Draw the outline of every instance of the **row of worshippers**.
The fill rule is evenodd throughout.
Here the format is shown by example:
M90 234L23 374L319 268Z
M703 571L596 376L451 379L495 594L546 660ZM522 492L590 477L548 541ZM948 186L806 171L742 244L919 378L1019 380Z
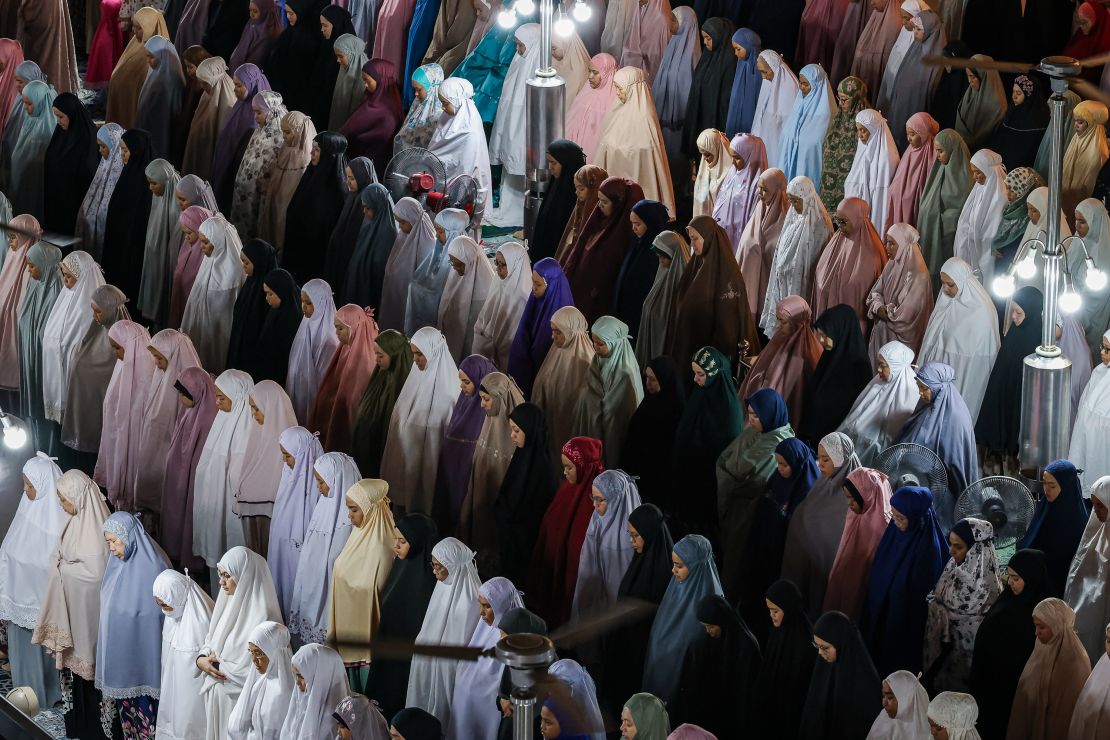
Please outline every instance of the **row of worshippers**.
M417 513L393 520L384 480L356 480L343 499L354 529L336 561L335 591L328 605L333 621L346 611L360 613L353 625L330 624L325 639L298 639L296 616L285 618L271 562L241 546L219 558L220 590L215 604L195 582L175 570L135 515L109 511L97 485L79 470L65 473L41 453L24 466L25 496L3 548L5 618L39 604L32 627L9 627L9 649L17 669L58 692L55 659L68 673L67 731L76 736L110 722L126 737L143 737L141 726L185 737L326 737L333 729L331 710L347 694L364 693L378 702L362 719L336 711L340 723L369 722L382 729L386 711L401 738L404 725L436 728L416 737L495 737L505 721L495 702L507 700L506 668L488 658L473 664L430 658L372 660L363 622L379 618L382 632L405 632L422 644L490 647L506 634L547 631L545 620L525 608L519 590L505 577L479 581L474 552L454 538L438 539L433 520ZM596 737L605 729L599 706L622 706L621 724L667 732L669 721L695 721L719 737L753 721L771 737L864 737L925 738L928 696L915 669L888 669L874 660L868 617L858 624L842 611L827 611L812 624L803 593L789 580L769 585L753 630L723 596L709 540L694 534L674 542L657 507L625 507L630 556L618 588L622 596L657 594L658 611L644 626L643 679L622 650L638 639L634 629L602 638L600 663L586 645L550 670L569 685L575 708L549 696L539 722L545 737ZM948 536L950 558L929 597L926 660L939 657L922 678L928 685L950 685L968 677L971 695L946 690L933 701L959 700L960 718L927 711L933 722L991 737L1099 738L1110 716L1106 679L1110 666L1110 626L1096 625L1096 642L1086 645L1075 611L1050 592L1046 554L1025 548L1011 558L1004 588L987 521L960 520ZM934 559L943 547L927 489L901 488L886 500L890 487L881 472L858 469L843 488L868 506L858 519L894 517L884 528L878 554L899 588L920 579L921 559ZM318 478L341 485L358 476L357 468L340 471L343 455L328 453L314 465ZM1106 525L1093 514L1085 543L1103 550L1090 556L1105 561ZM608 692L642 682L644 691L610 705ZM359 604L357 589L377 578L382 591ZM894 665L920 665L896 639ZM804 712L778 715L766 709L783 709L805 695ZM1095 486L1104 519L1110 479ZM898 604L888 604L883 617L896 620ZM594 492L609 488L595 470ZM127 640L129 651L110 649Z

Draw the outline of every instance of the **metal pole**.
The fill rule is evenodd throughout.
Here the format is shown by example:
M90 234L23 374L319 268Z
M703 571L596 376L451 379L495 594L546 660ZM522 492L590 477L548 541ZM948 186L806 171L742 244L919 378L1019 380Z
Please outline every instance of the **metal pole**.
M1037 353L1045 357L1056 357L1061 352L1055 343L1055 324L1058 313L1060 273L1060 261L1064 247L1058 242L1060 231L1060 209L1063 126L1065 100L1063 94L1067 89L1067 83L1065 79L1051 78L1053 93L1050 99L1051 110L1050 167L1048 188L1049 192L1047 234L1045 241L1044 260L1045 266L1044 315L1042 335L1042 346L1037 349Z
M513 737L521 739L531 738L533 733L536 700L534 694L529 689L514 688L510 695L510 699L513 706Z
M565 81L557 75L552 63L551 42L553 0L540 0L539 8L543 67L535 71L535 76L527 80L526 115L526 174L528 190L525 196L524 233L527 242L531 239L536 217L550 178L546 157L547 148L552 141L563 137L564 131Z

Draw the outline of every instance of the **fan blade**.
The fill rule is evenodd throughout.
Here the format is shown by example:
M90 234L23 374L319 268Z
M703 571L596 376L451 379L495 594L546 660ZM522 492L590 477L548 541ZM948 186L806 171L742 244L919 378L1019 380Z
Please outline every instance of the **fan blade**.
M976 69L996 70L1001 72L1020 73L1028 72L1037 66L1024 63L991 61L939 56L928 56L921 59L924 64L934 66L943 66L961 69L971 68Z
M549 637L558 649L569 649L602 636L615 629L654 612L657 607L652 603L636 599L622 599L605 611L588 615L581 619L558 628Z
M1110 62L1110 52L1107 52L1083 59L1079 61L1079 66L1086 68L1098 67Z
M404 640L384 639L369 643L358 641L344 641L337 643L334 647L348 647L356 649L364 649L369 647L375 658L399 660L407 659L417 655L438 658L473 662L484 656L492 657L494 651L473 647L465 646L420 644Z
M70 247L75 247L79 244L80 240L75 237L51 232L44 232L40 235L36 236L33 232L27 230L13 225L9 222L0 222L0 228L25 237L35 237L37 240L56 247L60 249L64 249Z
M1068 80L1069 86L1083 97L1095 100L1104 104L1110 107L1110 94L1100 88L1085 80L1073 78Z

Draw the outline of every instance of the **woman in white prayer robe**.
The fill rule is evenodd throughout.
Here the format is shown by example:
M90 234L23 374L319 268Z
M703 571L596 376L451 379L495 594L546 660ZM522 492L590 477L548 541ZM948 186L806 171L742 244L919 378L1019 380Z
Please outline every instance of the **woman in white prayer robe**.
M507 370L510 349L532 288L532 271L527 249L518 243L512 242L500 246L495 257L494 265L498 280L494 281L489 296L477 318L474 329L473 354L480 354L486 357L500 369Z
M73 251L60 263L63 286L51 310L43 331L42 345L43 399L46 419L61 423L64 414L69 381L74 369L73 361L86 333L93 321L91 298L94 291L105 283L101 268L86 251Z
M1102 335L1099 362L1092 372L1089 382L1083 392L1074 421L1069 451L1067 457L1082 471L1080 475L1085 493L1090 493L1095 482L1103 476L1110 475L1110 457L1107 453L1107 441L1110 437L1110 329Z
M881 451L891 444L914 411L920 398L913 365L914 352L900 341L892 341L879 348L877 374L858 396L847 416L838 429L852 439L862 466L869 467Z
M997 311L990 296L974 275L973 266L958 256L946 261L941 269L941 289L923 339L917 363L920 368L929 362L940 362L951 366L955 372L955 384L966 404L973 420L977 418L986 390L988 380L1000 346Z
M995 258L992 247L992 242L1001 224L1003 212L1008 202L1005 183L1006 171L1000 155L988 149L980 149L970 158L974 185L959 215L953 249L954 256L962 259L973 267L976 277L985 282L993 278Z
M492 184L489 150L481 116L473 102L474 88L470 82L461 78L449 78L440 85L438 94L443 105L443 111L427 148L443 162L448 183L457 175L468 175L476 180L479 191L474 213L483 213L490 199Z
M295 687L281 730L281 740L331 740L335 737L333 713L341 701L350 695L346 673L341 656L333 648L318 644L308 644L299 649L293 656L292 664Z
M1065 588L1064 600L1076 613L1074 628L1094 665L1106 651L1104 628L1110 617L1110 514L1110 477L1102 477L1092 486L1090 499L1092 511L1075 556L1071 564Z
M276 621L265 621L253 628L248 638L248 648L252 665L242 692L229 719L227 740L283 740L282 728L294 688L289 632L285 626Z
M153 584L153 595L164 612L161 659L161 690L157 719L157 740L193 740L204 737L206 728L205 705L201 692L203 674L197 671L196 660L202 649L209 629L214 604L211 598L188 576L174 570L167 569L157 576Z
M929 699L929 695L913 673L902 669L887 676L882 683L882 707L865 740L928 740L930 732L927 714Z
M236 299L246 277L241 260L242 243L234 227L219 213L201 223L199 239L205 255L189 295L182 318L181 331L190 336L204 367L210 371L220 371L225 368Z

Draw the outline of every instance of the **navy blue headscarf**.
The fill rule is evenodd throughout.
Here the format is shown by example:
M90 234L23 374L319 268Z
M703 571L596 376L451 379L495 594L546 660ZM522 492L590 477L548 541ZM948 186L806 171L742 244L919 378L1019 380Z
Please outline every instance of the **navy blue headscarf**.
M745 400L745 404L753 410L759 419L764 433L780 428L789 424L789 413L785 402L780 394L772 388L763 388L748 396Z
M904 487L898 489L891 498L891 507L910 521L907 531L900 530L893 520L888 524L874 556L867 599L861 623L861 628L882 677L896 670L903 669L916 673L922 669L922 651L927 615L927 597L939 578L947 558L945 539L932 506L932 495L929 489L921 487Z
M1083 498L1079 470L1068 460L1055 460L1045 468L1045 472L1051 474L1060 485L1060 492L1055 501L1049 502L1043 495L1037 503L1031 524L1019 547L1036 549L1044 552L1048 577L1048 596L1062 597L1070 566L1089 518L1089 513Z
M508 373L517 383L526 398L530 398L533 382L552 345L550 322L552 315L561 308L573 305L573 298L569 284L560 264L554 258L546 257L535 263L531 269L543 278L547 287L541 299L530 293L510 349L508 364Z
M790 478L784 478L776 468L769 479L767 496L779 505L782 516L789 518L804 499L820 475L818 467L812 451L806 444L796 437L791 437L780 442L775 449L775 453L783 457L792 472Z
M728 111L725 134L729 139L737 134L750 132L754 117L762 82L762 78L757 67L757 59L762 50L762 44L760 36L749 28L740 28L732 35L731 41L747 50L747 57L743 60L737 59Z
M940 362L928 362L917 371L916 379L931 390L932 403L919 402L918 407L902 429L897 442L918 444L933 450L945 464L950 492L956 497L972 482L979 478L979 468L973 422L966 404L954 384L955 372L952 367Z

